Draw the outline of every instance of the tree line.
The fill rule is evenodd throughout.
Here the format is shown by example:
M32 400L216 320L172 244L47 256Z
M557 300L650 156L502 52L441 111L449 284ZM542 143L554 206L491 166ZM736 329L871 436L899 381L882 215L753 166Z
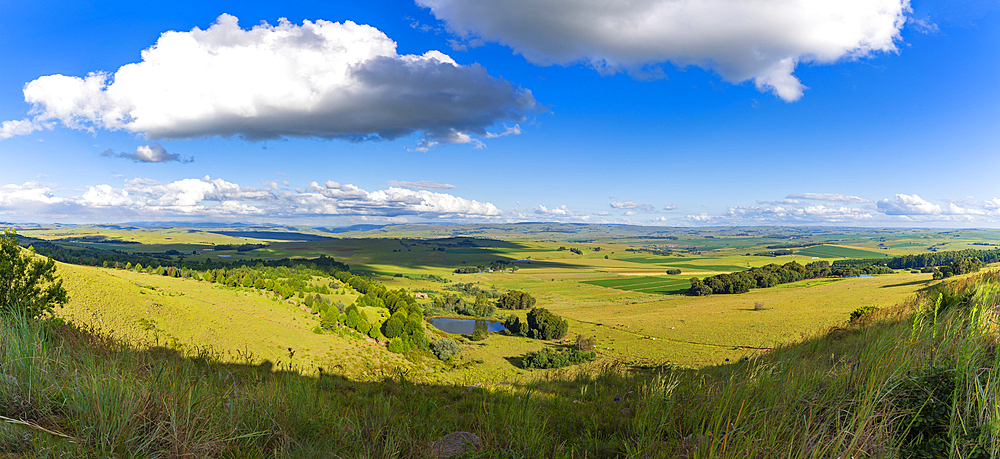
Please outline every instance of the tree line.
M834 261L833 266L849 266L878 265L884 266L894 269L906 269L947 266L965 258L974 258L985 264L1000 262L1000 250L963 249L958 251L949 251L904 255L894 257L886 259L862 259L840 260Z
M892 269L882 266L848 267L844 268L832 267L828 261L821 260L809 263L804 266L794 261L779 265L773 263L760 267L737 272L715 275L701 279L694 277L690 279L691 286L686 294L693 296L703 296L713 294L734 294L745 293L754 288L767 288L782 284L808 279L827 277L849 277L864 274L882 274L893 273Z

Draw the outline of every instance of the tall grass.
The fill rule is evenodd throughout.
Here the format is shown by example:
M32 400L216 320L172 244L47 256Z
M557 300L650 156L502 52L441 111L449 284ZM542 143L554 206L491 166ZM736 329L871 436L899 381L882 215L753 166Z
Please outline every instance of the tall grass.
M404 373L387 374L379 381L359 381L332 374L305 375L290 369L279 371L248 364L223 363L209 352L187 357L163 348L139 349L56 320L35 322L6 313L0 323L0 452L20 457L295 457L394 458L427 457L430 443L452 431L470 431L481 437L486 447L469 457L684 457L697 458L1000 457L1000 351L998 329L999 275L985 274L953 283L914 300L799 343L785 346L762 357L698 371L667 366L638 368L613 363L589 372L567 372L543 381L478 387L422 384L408 380Z

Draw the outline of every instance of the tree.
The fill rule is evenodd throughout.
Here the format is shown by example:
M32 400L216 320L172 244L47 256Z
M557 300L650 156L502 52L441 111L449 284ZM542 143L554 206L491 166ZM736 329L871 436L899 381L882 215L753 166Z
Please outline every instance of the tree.
M5 229L0 240L0 309L0 313L20 312L32 318L37 318L43 314L51 312L54 306L65 304L68 300L68 295L55 273L55 263L51 257L43 260L25 252L18 244L15 229Z
M504 309L527 309L531 308L535 305L536 301L531 295L525 292L513 290L500 297L497 303L497 306Z
M495 308L488 299L485 294L479 293L476 297L475 303L473 307L473 311L477 317L492 317L495 313Z
M431 350L441 361L446 361L459 352L460 346L456 341L446 338L441 338L431 343Z
M560 338L564 336L568 330L568 322L557 315L543 308L534 308L527 314L528 330L528 336L532 338L547 340Z

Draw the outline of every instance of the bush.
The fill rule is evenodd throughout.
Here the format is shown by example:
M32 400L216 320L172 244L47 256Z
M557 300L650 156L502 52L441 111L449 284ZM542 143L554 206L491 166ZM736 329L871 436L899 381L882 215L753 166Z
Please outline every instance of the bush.
M575 341L574 349L581 351L590 351L594 350L597 342L596 338L585 338L582 334L578 334Z
M410 350L410 342L401 338L402 337L396 337L391 339L387 346L388 351L395 353L404 353Z
M543 308L534 308L527 314L528 330L528 336L537 339L549 340L563 337L568 332L568 322L557 315Z
M521 321L519 317L513 315L509 315L506 319L504 323L505 328L510 334L520 336L527 336L528 332L528 327L527 323Z
M880 309L876 306L872 305L860 307L851 312L850 317L850 322L855 322L859 321L867 316L869 316L876 311Z
M680 269L672 268L666 270L666 274L671 275L676 275L681 274L681 270Z
M480 341L484 340L488 337L488 333L483 330L479 329L477 329L470 335L469 339L473 341Z
M593 360L597 357L595 352L587 352L570 349L559 352L546 348L536 352L530 352L525 355L522 360L524 368L538 368L542 369L557 368L578 364Z
M460 351L460 346L456 341L446 338L440 338L431 344L431 350L438 359L445 361L450 359Z

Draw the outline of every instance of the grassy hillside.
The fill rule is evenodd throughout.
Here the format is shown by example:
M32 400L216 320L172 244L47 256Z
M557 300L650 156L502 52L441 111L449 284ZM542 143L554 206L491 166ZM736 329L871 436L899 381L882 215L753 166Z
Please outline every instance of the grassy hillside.
M694 370L667 366L631 367L616 365L554 374L541 381L476 386L413 383L402 372L374 381L360 381L324 374L316 376L246 364L226 363L211 353L189 359L165 348L142 349L85 331L59 320L35 323L5 315L0 323L0 413L0 452L15 457L428 457L428 445L446 433L463 429L483 438L484 448L469 457L785 457L997 457L1000 452L1000 420L996 409L1000 388L1000 338L997 321L1000 304L1000 274L993 272L953 281L936 291L755 358Z

